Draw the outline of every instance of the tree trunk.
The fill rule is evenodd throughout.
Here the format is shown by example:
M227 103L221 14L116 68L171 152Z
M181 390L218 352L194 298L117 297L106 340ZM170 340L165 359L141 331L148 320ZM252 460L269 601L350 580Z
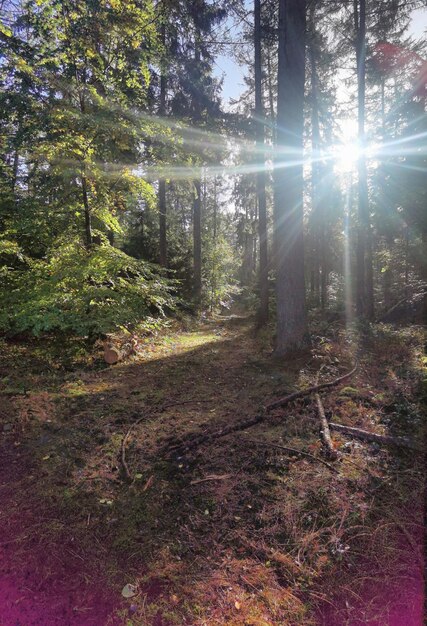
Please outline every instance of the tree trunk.
M322 175L321 170L321 165L319 160L320 154L320 132L319 115L317 91L317 76L315 62L315 52L313 40L315 36L313 11L312 9L310 23L310 35L311 39L309 47L311 78L311 102L312 160L311 169L312 183L311 187L312 195L312 221L313 255L313 292L314 304L318 306L320 303L320 274L323 269L321 266L321 259L322 255L321 246L321 230L323 227L321 211L321 193L320 188Z
M254 0L254 48L255 52L254 59L255 81L255 121L257 157L258 168L256 178L258 215L259 251L260 249L259 266L260 302L258 314L258 325L263 326L268 321L269 309L268 264L267 216L266 197L266 181L264 147L264 113L262 99L262 68L261 45L261 0Z
M267 48L267 64L268 86L268 97L269 101L270 121L273 135L272 139L273 143L275 141L274 130L275 115L274 108L273 78L271 64L270 50Z
M12 193L15 194L17 180L18 176L19 158L19 152L17 148L16 148L14 152L12 168L12 183L11 185L12 189Z
M423 289L425 290L425 294L423 300L423 313L424 323L427 324L427 232L424 226L422 229L422 251L423 253L421 259L421 276L423 283ZM426 438L427 436L427 428L426 430Z
M280 355L300 349L308 344L308 337L305 292L303 233L303 124L305 61L305 38L306 4L305 0L279 0L279 44L278 77L277 134L277 155L275 164L274 215L274 232L276 279L277 319L277 334L276 353Z
M165 179L159 179L158 196L159 222L159 260L161 267L167 267L167 233L166 210L166 183Z
M166 189L166 182L164 178L159 179L158 196L159 222L159 261L161 266L166 267L167 265L167 222ZM166 115L166 81L165 66L164 61L162 63L160 81L160 99L159 114L161 118ZM164 48L166 44L166 35L165 26L164 23L161 27L161 39Z
M87 185L87 181L84 168L81 177L82 191L83 203L84 207L85 227L85 233L86 247L90 248L93 242L91 215L88 197Z
M366 144L365 129L366 56L366 0L354 0L354 15L356 34L356 52L358 96L358 136L360 153L358 161L358 227L356 256L357 260L357 285L356 312L358 316L373 320L374 314L372 252L372 239L369 212L369 205L365 148Z
M197 305L200 304L202 287L202 278L201 271L202 267L201 252L201 184L200 179L195 179L194 182L195 194L193 202L193 266L194 276L193 280L194 298Z

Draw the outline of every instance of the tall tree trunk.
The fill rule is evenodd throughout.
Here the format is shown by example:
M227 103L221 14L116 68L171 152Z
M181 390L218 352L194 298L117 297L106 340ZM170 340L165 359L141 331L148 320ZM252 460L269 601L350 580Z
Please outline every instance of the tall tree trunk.
M424 225L422 228L422 251L423 253L421 259L421 277L423 284L423 288L425 292L423 299L423 315L424 323L427 323L427 231Z
M268 320L269 308L268 265L268 247L266 193L266 184L264 142L264 112L262 98L262 68L261 45L261 0L254 0L254 36L255 104L255 120L257 159L258 166L256 180L258 211L258 226L260 255L259 262L260 304L258 314L258 322L260 326L265 325Z
M158 192L159 227L159 262L163 267L167 267L167 216L166 193L166 180L162 177L159 181ZM163 59L162 63L160 81L160 99L159 114L162 118L166 113L166 90L167 86L166 81L165 64ZM161 30L161 39L164 48L166 44L166 34L165 25L162 23Z
M305 40L306 0L279 0L279 44L278 77L277 134L277 154L275 166L274 215L277 317L277 334L276 353L280 355L303 348L308 342L307 320L305 296L303 229L303 118L305 70Z
M12 167L12 182L11 180L12 193L15 194L16 187L18 175L19 159L19 152L17 147L14 152Z
M311 78L311 98L312 162L311 170L312 180L311 190L312 194L313 256L313 288L314 304L320 305L320 274L324 269L321 265L322 256L321 243L321 232L323 229L323 217L321 210L320 188L322 175L321 166L319 159L320 155L320 132L319 115L317 91L317 77L315 61L315 53L314 42L315 32L313 23L314 19L313 11L311 11L310 22L310 35L311 39L309 47Z
M357 259L357 286L356 311L358 316L373 319L374 313L372 252L372 240L369 210L369 205L365 148L366 144L365 129L365 103L366 81L366 0L354 0L354 15L356 34L356 50L358 97L358 135L360 154L358 161L358 231L356 255Z
M197 305L200 304L202 287L202 270L201 247L201 184L200 179L195 179L194 182L195 194L193 202L193 267L194 275L193 280L194 298Z
M85 237L86 247L90 248L93 242L92 227L91 214L88 197L87 182L86 173L84 168L81 175L82 195L84 208L85 228Z
M268 90L269 107L270 115L270 121L273 134L274 132L274 125L275 119L274 104L273 81L273 75L271 65L271 60L270 51L267 47L267 55L266 53L267 61ZM275 141L274 135L272 138L273 142Z

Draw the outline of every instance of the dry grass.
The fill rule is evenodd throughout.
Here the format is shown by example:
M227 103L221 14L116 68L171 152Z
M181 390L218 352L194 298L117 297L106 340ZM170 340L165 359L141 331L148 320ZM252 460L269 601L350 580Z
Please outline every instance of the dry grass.
M334 433L334 444L340 455L337 475L322 464L248 441L258 439L304 450L320 458L315 404L310 397L273 413L267 422L205 445L190 454L166 458L158 455L166 440L187 438L256 414L267 401L313 382L322 363L322 376L334 378L346 369L357 352L361 366L347 387L334 389L323 396L325 410L335 421L378 432L421 437L423 407L418 393L422 374L421 331L396 331L380 326L357 344L337 328L333 340L319 337L311 353L289 363L272 359L268 334L255 336L249 322L234 323L215 321L189 331L175 330L152 341L145 341L138 356L109 369L93 358L82 371L81 353L78 370L68 362L69 371L58 369L57 360L34 345L36 367L28 357L31 347L7 346L3 384L8 407L0 415L6 428L2 441L16 469L8 481L7 494L14 502L14 517L28 520L16 537L9 523L10 538L17 543L13 574L19 578L24 557L35 541L34 564L45 582L57 572L63 551L65 522L74 536L71 551L74 575L96 585L103 579L117 602L118 622L132 626L190 625L197 626L249 626L391 624L396 610L407 611L407 626L419 607L420 524L422 516L419 500L423 487L421 460L402 451L349 441ZM122 439L129 432L125 455L132 483L125 482L120 460ZM120 588L129 581L137 585L138 594L129 601L120 600ZM38 561L42 546L47 546L50 556L43 572ZM206 477L219 476L223 478L204 481Z

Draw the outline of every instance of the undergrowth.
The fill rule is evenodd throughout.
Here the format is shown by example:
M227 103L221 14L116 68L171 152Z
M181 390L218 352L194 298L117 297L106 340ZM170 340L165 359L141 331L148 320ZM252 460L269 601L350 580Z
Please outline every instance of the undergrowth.
M172 330L143 342L140 353L116 367L106 368L94 357L90 366L67 373L26 371L24 393L16 393L17 378L3 369L3 386L9 409L2 415L7 445L30 456L32 469L16 473L21 485L15 492L36 510L52 509L52 519L67 520L77 546L85 546L92 559L88 573L101 570L117 602L117 623L129 626L247 626L389 624L397 612L407 611L409 621L419 608L421 495L423 487L422 457L404 450L363 443L333 433L333 443L339 454L335 473L315 459L322 458L315 405L310 397L278 410L265 423L203 445L191 452L163 455L165 441L187 441L201 432L209 432L259 411L266 401L312 383L321 364L323 378L335 378L358 357L361 366L351 381L322 395L326 413L338 421L376 432L409 436L421 446L425 419L423 331L376 326L362 336L349 336L338 324L329 335L317 334L311 355L284 362L271 358L271 337L265 332L256 336L248 322L233 323L213 320L191 330ZM45 526L43 531L54 555L61 553L61 526ZM18 348L8 343L7 363L22 373L22 362L14 361ZM311 453L312 459L276 449L269 444L280 444ZM131 480L123 474L123 438L133 424L125 452ZM134 584L135 596L125 601L120 594L123 585ZM42 477L36 489L28 476ZM13 567L19 576L19 558Z

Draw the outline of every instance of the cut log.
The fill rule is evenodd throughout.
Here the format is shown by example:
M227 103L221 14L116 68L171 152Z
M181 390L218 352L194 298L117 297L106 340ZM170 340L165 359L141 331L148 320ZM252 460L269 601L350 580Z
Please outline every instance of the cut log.
M354 437L363 441L396 446L404 447L421 452L419 448L411 442L399 437L395 437L373 433L357 428L329 422L329 428L338 432Z
M112 365L122 360L131 354L135 353L134 347L132 343L126 343L121 348L117 347L110 344L105 346L104 351L104 359L107 364Z

